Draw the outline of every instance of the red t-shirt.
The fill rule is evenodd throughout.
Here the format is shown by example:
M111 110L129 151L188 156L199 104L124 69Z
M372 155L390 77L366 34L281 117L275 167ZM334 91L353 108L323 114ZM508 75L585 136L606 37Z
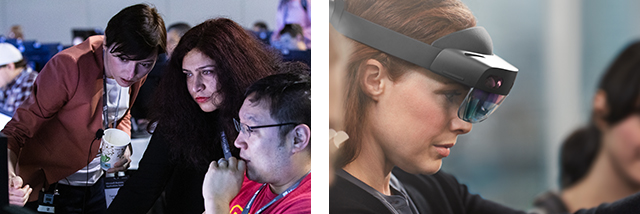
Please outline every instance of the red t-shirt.
M302 213L306 214L311 212L311 174L308 174L301 182L297 188L284 197L281 198L262 211L262 213L285 213L289 214ZM245 176L241 189L237 196L230 202L230 214L241 214L243 210L255 193L263 184L250 180ZM267 204L272 200L278 196L274 194L267 184L257 195L251 207L249 214L253 214Z

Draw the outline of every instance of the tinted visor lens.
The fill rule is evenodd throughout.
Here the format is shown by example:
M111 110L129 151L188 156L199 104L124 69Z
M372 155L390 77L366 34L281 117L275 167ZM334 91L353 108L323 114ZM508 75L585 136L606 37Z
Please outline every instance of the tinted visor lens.
M505 98L507 95L501 95L487 92L476 88L472 88L467 95L459 108L458 113L458 117L463 120L472 123L477 123L483 121L497 109Z

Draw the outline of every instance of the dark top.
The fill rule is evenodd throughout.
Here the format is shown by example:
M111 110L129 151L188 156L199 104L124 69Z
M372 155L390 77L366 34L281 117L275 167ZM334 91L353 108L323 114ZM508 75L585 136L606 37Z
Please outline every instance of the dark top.
M351 174L341 169L336 172L336 175L354 184L371 195L375 197L380 201L393 213L416 213L417 209L415 205L411 199L408 195L404 187L397 179L392 173L390 179L390 187L391 195L385 195L376 190L370 186L354 177Z
M498 213L502 214L517 213L525 213L522 211L518 211L485 199L478 195L469 193L466 185L460 184L452 175L442 172L431 175L414 175L403 171L395 167L392 173L403 185L410 198L415 204L419 213L426 214L426 213L443 214L455 213L474 214L491 214ZM330 213L352 213L356 214L371 213L379 214L388 213L392 213L382 202L358 186L339 176L336 176L333 185L330 189L329 207ZM611 204L603 204L596 208L588 210L581 210L575 213L585 214L600 213L637 213L640 209L640 192L631 196Z
M544 193L536 198L534 202L535 212L541 214L569 213L566 206L558 193L553 191L548 192Z
M167 140L163 137L162 132L163 127L159 125L151 139L143 157L140 162L138 170L128 179L123 187L119 191L117 195L108 209L107 213L121 214L128 213L138 213L142 214L146 213L156 201L160 194L165 189L166 213L185 213L183 214L195 213L200 214L204 212L204 200L202 194L202 186L206 170L208 166L201 166L202 170L197 170L182 163L177 164L170 159L170 153Z

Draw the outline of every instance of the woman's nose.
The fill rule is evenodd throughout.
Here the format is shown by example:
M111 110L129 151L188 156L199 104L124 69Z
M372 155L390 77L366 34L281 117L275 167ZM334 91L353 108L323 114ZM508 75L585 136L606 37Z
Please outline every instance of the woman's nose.
M465 121L456 116L456 117L452 119L451 124L451 130L456 133L459 134L465 134L471 131L472 127L472 123Z
M205 85L204 85L202 80L198 77L196 75L194 82L194 84L192 90L195 92L199 92L205 89Z

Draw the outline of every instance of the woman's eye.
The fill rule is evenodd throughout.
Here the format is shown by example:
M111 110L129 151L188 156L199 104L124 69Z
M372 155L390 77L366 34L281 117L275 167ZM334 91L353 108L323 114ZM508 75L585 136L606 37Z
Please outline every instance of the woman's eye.
M190 73L184 73L187 77L191 77L193 75Z
M128 62L130 60L126 59L128 58L118 57L120 60L120 61L124 62Z
M151 65L151 63L141 63L139 64L145 68L149 68Z
M205 70L201 72L203 73L201 74L206 75L210 74L213 72L210 70Z
M454 102L458 96L462 95L462 93L455 91L453 92L449 92L444 94L446 97L450 102Z

